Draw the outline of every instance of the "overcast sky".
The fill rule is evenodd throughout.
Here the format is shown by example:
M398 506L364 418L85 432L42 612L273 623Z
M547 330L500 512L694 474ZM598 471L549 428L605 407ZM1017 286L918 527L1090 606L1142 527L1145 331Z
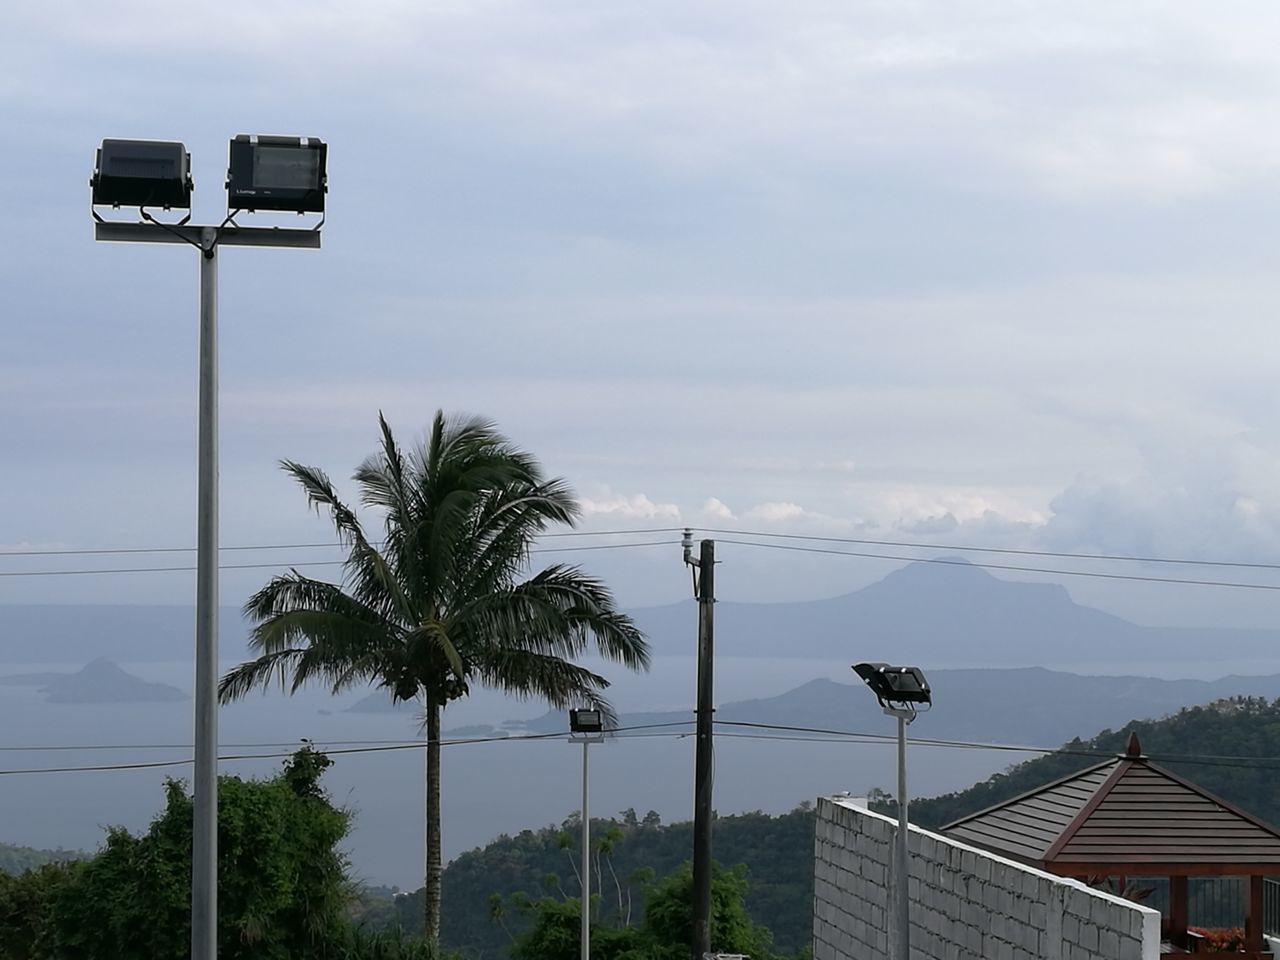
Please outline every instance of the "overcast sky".
M322 252L228 249L221 260L223 543L236 545L314 541L329 533L274 464L282 456L317 464L341 479L374 447L379 409L406 439L419 434L437 408L487 414L583 495L588 528L696 525L884 539L1262 561L1280 560L1280 435L1277 424L1280 114L1280 15L1269 2L711 2L405 2L9 3L0 37L0 331L0 548L189 546L193 543L197 257L185 248L94 244L87 201L94 149L103 137L182 139L193 153L197 223L221 219L227 138L242 132L316 135L331 143L329 211ZM885 574L892 564L723 546L722 597L780 599L835 594ZM1275 622L1280 595L1067 581L1076 596L1143 619ZM0 600L189 602L189 575L0 578ZM674 546L581 555L629 603L670 602L689 593ZM0 558L0 570L72 568L117 561ZM224 599L236 603L271 571L228 572ZM229 562L303 559L297 551L229 556ZM141 556L124 565L182 561Z

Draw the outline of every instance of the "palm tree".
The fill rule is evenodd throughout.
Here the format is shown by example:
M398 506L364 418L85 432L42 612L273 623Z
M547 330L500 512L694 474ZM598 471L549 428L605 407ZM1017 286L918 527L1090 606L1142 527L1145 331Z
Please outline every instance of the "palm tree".
M438 412L425 443L404 454L380 414L381 448L354 472L362 505L385 514L382 543L368 539L354 510L342 502L324 471L286 460L280 465L301 484L312 507L329 512L347 556L341 585L312 579L294 571L274 577L245 604L245 613L254 623L249 646L260 656L229 671L219 683L224 703L278 680L293 692L312 679L324 680L335 692L370 683L386 689L394 701L419 700L424 707L426 746L425 934L438 940L441 887L440 744L442 710L477 684L525 697L540 697L557 709L586 705L614 715L602 693L609 681L573 662L593 642L600 654L633 670L648 667L648 643L630 619L618 611L608 587L574 567L556 563L528 576L533 540L551 525L573 525L578 506L564 480L545 477L536 459L515 447L486 420L448 418Z

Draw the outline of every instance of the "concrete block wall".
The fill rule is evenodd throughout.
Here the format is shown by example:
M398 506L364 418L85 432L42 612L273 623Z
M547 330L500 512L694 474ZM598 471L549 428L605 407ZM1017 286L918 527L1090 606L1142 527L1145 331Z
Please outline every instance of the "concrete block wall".
M1160 912L1090 888L1077 881L1051 875L911 826L909 834L912 960L1158 960L1160 953ZM889 960L894 917L889 890L896 821L867 810L863 802L842 797L819 798L815 844L814 960Z

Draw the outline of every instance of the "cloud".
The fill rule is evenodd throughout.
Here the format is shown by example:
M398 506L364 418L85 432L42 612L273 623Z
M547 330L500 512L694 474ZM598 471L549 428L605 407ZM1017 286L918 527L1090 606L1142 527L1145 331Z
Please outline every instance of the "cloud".
M624 519L660 519L678 521L681 515L679 507L671 503L656 503L643 493L631 495L608 495L599 499L583 497L579 501L585 517L604 517Z
M1149 449L1141 469L1126 477L1081 477L1069 485L1050 503L1051 515L1040 532L1042 541L1056 549L1226 560L1273 560L1280 552L1280 451L1242 437L1218 442L1206 441L1201 448Z
M730 508L718 498L710 497L704 503L701 512L702 517L717 521L732 521L736 519Z
M752 507L744 514L743 519L747 521L762 521L768 523L776 523L788 521L793 521L805 516L807 512L800 505L790 502L765 502Z

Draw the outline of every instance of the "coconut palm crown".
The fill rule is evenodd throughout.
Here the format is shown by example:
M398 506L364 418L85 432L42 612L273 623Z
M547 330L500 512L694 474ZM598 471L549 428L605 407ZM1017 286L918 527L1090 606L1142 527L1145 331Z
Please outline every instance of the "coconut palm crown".
M489 421L436 414L426 442L405 453L380 414L381 448L354 472L362 506L385 514L381 543L368 538L354 510L342 502L324 471L285 460L281 467L301 484L312 507L329 513L347 555L341 585L312 579L294 571L274 577L244 605L253 624L249 647L260 656L229 671L219 683L224 703L277 681L294 692L310 680L324 681L335 692L369 683L386 689L394 701L418 700L424 708L427 748L426 849L424 922L427 937L438 940L441 872L439 751L442 709L478 684L525 698L541 698L555 708L595 707L614 717L603 692L609 681L573 662L593 644L602 656L636 670L648 668L648 643L629 617L617 611L610 589L572 565L554 564L530 575L530 546L548 527L574 524L579 508L564 480L546 477L536 460L510 443Z

